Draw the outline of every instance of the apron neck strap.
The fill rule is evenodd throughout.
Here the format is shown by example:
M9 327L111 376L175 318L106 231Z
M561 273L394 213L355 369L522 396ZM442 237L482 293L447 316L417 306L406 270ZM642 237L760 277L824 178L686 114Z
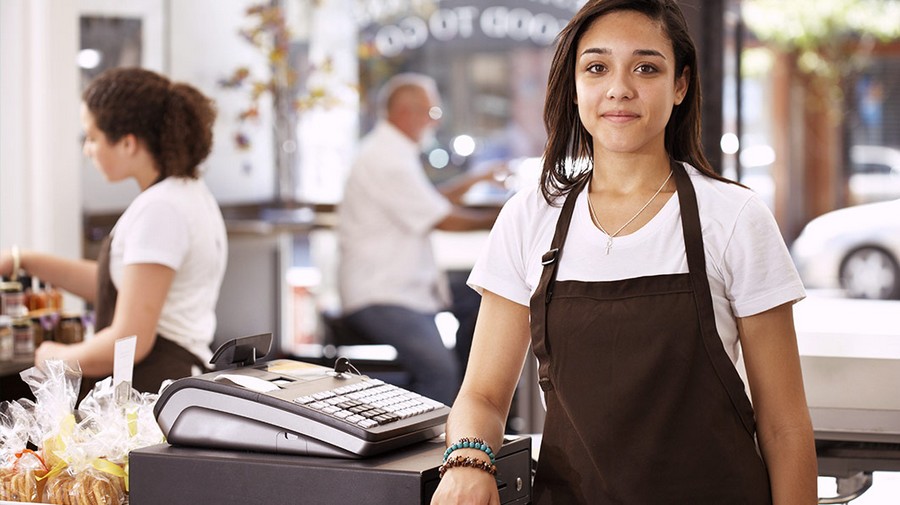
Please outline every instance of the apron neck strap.
M753 408L744 391L744 384L724 348L716 326L715 313L707 273L703 237L695 190L685 169L681 163L673 163L676 186L678 192L684 240L690 277L699 319L703 343L708 356L719 379L726 391L747 432L753 435L755 431Z

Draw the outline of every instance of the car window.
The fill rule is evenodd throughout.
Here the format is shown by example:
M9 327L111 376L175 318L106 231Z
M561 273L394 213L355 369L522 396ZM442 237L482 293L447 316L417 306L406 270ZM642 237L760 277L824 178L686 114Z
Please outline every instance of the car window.
M853 173L862 174L882 174L886 175L891 173L891 166L886 164L874 163L861 163L859 164L853 164L852 169Z

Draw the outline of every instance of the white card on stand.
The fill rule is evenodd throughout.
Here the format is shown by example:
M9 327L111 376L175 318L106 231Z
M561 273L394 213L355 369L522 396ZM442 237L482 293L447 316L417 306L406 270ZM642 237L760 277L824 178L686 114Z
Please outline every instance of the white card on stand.
M136 335L128 336L116 340L115 344L114 359L113 382L114 388L123 382L127 382L130 386L133 378L133 372L136 349Z

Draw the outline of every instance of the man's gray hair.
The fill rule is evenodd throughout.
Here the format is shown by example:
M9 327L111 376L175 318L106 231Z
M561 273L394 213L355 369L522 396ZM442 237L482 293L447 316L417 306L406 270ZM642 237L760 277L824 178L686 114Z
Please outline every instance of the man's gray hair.
M392 77L382 86L377 95L376 100L377 110L379 117L386 117L390 102L398 91L407 88L414 87L422 89L430 96L435 103L439 101L439 94L436 81L429 76L417 73L401 73Z

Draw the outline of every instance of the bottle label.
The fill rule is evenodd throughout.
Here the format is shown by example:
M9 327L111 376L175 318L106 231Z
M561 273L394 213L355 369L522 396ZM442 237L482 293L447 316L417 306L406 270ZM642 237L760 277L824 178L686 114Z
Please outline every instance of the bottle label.
M16 357L26 357L32 355L34 352L34 336L32 327L30 321L26 323L20 324L14 324L12 329L13 337L13 352Z

